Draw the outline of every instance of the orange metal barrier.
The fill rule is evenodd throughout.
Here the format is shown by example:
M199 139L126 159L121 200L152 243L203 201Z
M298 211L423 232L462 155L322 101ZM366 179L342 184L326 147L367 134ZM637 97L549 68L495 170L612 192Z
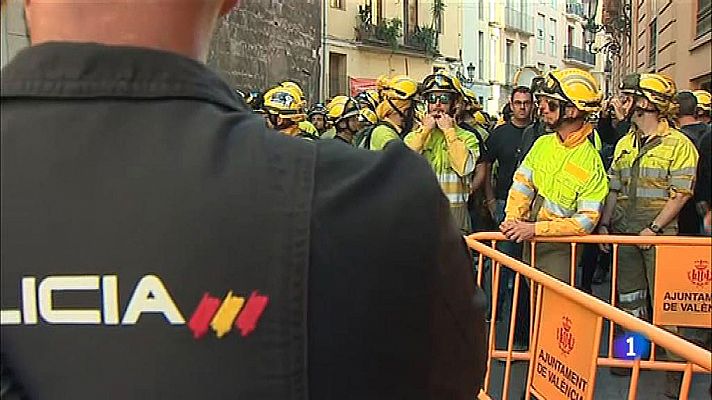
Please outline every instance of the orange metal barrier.
M679 399L687 399L693 373L710 373L712 369L712 353L671 333L616 308L616 283L618 268L618 245L693 246L689 249L702 247L709 256L712 251L712 238L701 238L666 236L647 237L635 236L596 235L572 237L557 237L535 238L537 242L570 243L572 247L571 268L571 281L569 285L500 252L495 249L496 242L507 240L500 232L482 232L465 237L468 247L480 253L477 272L477 283L482 285L485 257L492 259L491 321L489 329L488 366L484 389L478 399L489 399L491 382L492 360L505 361L502 394L502 400L508 399L512 362L516 360L529 360L529 369L525 391L527 400L533 394L540 399L548 399L545 395L536 391L532 384L538 378L534 368L541 368L536 359L549 353L541 352L545 342L550 339L538 334L538 329L542 327L542 322L551 311L568 304L567 308L580 307L590 318L592 325L587 333L595 339L592 350L584 355L589 358L593 374L587 382L578 376L584 387L589 385L582 398L593 399L596 367L615 367L632 368L628 399L636 399L640 369L684 372ZM613 261L611 275L611 296L609 304L574 288L576 263L576 248L579 243L612 243ZM497 309L501 264L515 271L507 346L505 350L497 350L495 346ZM634 361L613 358L614 324L620 325L630 331L642 333L651 343L649 360L638 359ZM533 308L530 318L530 343L527 351L513 351L520 274L531 279L530 298ZM603 318L609 320L608 356L599 356L599 343ZM656 345L683 358L685 362L655 361ZM544 315L541 311L543 302L551 303L553 297L558 302L555 307L550 307ZM532 265L536 261L535 243L531 242ZM562 342L566 342L568 332L562 331ZM481 242L491 242L490 246ZM706 265L709 272L709 259Z

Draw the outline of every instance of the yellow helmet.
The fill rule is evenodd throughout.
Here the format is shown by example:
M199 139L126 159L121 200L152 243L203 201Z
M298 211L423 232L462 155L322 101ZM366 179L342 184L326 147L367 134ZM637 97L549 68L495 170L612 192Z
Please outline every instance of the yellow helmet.
M696 97L697 103L697 108L701 109L708 112L712 112L712 95L708 91L704 90L695 90L691 93Z
M279 116L286 119L297 120L301 120L305 117L301 103L301 98L298 93L292 88L282 86L278 86L271 89L264 94L263 110L270 114Z
M361 108L359 112L361 121L370 123L370 124L374 125L378 123L378 118L375 112L368 108Z
M327 116L329 120L335 124L346 118L359 115L359 109L358 102L354 98L346 96L335 96L327 106Z
M471 111L478 111L483 109L482 105L480 104L478 100L475 92L468 88L464 87L463 86L462 91L465 100L469 105Z
M647 99L656 106L661 113L672 113L674 106L673 99L676 93L676 86L673 80L667 76L662 74L640 73L642 74L634 73L624 77L620 88L622 93L645 97Z
M474 115L474 119L476 123L484 127L486 127L489 123L482 111L476 111Z
M432 91L446 91L458 94L464 96L463 92L463 88L458 78L449 74L449 73L443 70L440 70L435 73L425 77L422 83L422 91L424 94Z
M406 75L399 75L392 78L382 92L382 97L389 99L410 100L418 93L418 83Z
M400 75L391 79L386 87L384 87L381 93L381 103L377 106L376 111L377 117L381 120L386 118L391 112L402 113L411 106L414 99L418 92L418 86L417 82L405 75Z
M371 109L371 110L375 110L379 102L379 95L376 90L368 89L370 90L363 91L357 94L355 98L360 104L365 106Z
M301 103L302 108L306 108L307 104L307 102L302 89L297 83L290 81L284 81L279 85L284 87L293 89L299 96Z
M567 68L560 70L553 70L546 75L543 83L539 85L538 90L534 95L554 98L564 102L572 103L577 109L586 112L595 112L600 110L603 95L600 90L597 80L589 72L576 68Z

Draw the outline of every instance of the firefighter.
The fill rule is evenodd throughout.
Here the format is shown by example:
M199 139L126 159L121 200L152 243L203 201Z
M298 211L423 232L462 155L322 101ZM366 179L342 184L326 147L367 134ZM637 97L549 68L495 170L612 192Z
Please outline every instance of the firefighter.
M296 119L299 129L309 135L309 137L316 137L320 136L320 132L318 130L311 122L306 119L307 101L303 90L300 85L294 82L290 81L284 81L279 85L283 87L292 89L298 94L300 99L301 116Z
M708 91L704 90L696 90L692 92L697 100L697 117L698 121L709 125L712 124L712 95Z
M317 103L312 106L308 112L307 116L307 120L314 126L317 131L317 133L320 137L328 128L327 123L327 110L325 106L321 103Z
M593 231L599 219L602 204L608 192L607 177L597 150L588 138L594 127L586 121L589 115L598 111L602 100L597 80L589 73L575 68L551 71L536 93L542 120L554 134L544 135L537 140L515 173L513 183L508 195L505 220L499 227L509 240L527 241L536 236L586 235ZM571 245L567 244L551 243L538 243L536 247L536 267L561 281L570 282ZM524 260L531 261L530 246L524 246Z
M698 158L698 154L693 143L681 132L671 127L668 121L677 114L677 107L673 100L676 93L675 83L669 77L659 74L642 73L625 76L620 90L626 96L624 104L625 111L632 124L632 130L617 143L610 172L610 191L598 230L599 234L636 234L642 236L676 235L678 228L678 215L683 206L692 196ZM654 294L655 262L655 250L650 246L621 246L619 252L618 296L620 308L632 315L649 321L648 296ZM667 373L665 395L674 395L679 389L680 373ZM620 369L610 369L613 374L620 374ZM609 246L602 246L604 251L609 251ZM678 330L668 326L673 332Z
M335 129L335 135L334 139L341 141L349 145L354 145L354 137L360 128L359 117L360 116L358 103L354 98L346 96L335 96L327 106L327 117L330 123Z
M423 95L427 102L427 113L423 118L421 127L409 133L405 138L406 145L416 152L423 155L435 172L443 191L450 201L450 209L456 224L465 235L471 232L471 222L467 204L476 164L480 154L478 139L473 133L458 126L456 120L456 113L462 101L462 87L458 79L440 71L426 77L422 83Z
M396 140L401 140L412 128L415 122L415 98L418 93L418 83L405 75L400 75L391 79L382 87L381 94L381 101L377 107L376 112L379 122L378 126L372 131L371 136L364 139L368 149L375 150L382 150L389 141Z
M269 126L288 136L299 137L311 140L317 140L318 136L302 130L299 125L298 122L304 118L302 104L302 100L298 92L292 88L283 86L278 86L271 89L265 93L263 107L267 121Z

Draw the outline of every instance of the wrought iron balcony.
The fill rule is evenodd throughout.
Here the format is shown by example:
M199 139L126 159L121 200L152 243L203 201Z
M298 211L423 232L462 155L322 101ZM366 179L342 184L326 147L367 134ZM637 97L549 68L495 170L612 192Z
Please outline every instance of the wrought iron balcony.
M564 57L565 61L569 62L573 61L590 66L594 66L596 62L595 54L592 53L585 49L574 46L564 45Z
M514 78L519 67L518 65L512 64L505 64L505 84L511 86L512 86L514 82Z
M566 12L567 16L571 16L576 17L585 18L586 16L584 12L583 4L577 1L573 0L568 0L566 4Z
M530 35L534 35L533 22L532 16L526 13L509 7L505 7L505 29L519 32L525 34Z

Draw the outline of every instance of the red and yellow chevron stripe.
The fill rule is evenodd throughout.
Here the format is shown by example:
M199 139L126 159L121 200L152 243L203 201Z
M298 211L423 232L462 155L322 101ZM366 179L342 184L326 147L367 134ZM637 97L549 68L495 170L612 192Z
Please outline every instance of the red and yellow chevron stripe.
M219 339L232 330L233 325L240 330L241 336L245 337L255 330L258 322L269 301L269 297L253 290L246 302L244 297L234 295L230 290L223 301L205 292L188 323L188 327L193 334L194 339L201 339L211 327Z

